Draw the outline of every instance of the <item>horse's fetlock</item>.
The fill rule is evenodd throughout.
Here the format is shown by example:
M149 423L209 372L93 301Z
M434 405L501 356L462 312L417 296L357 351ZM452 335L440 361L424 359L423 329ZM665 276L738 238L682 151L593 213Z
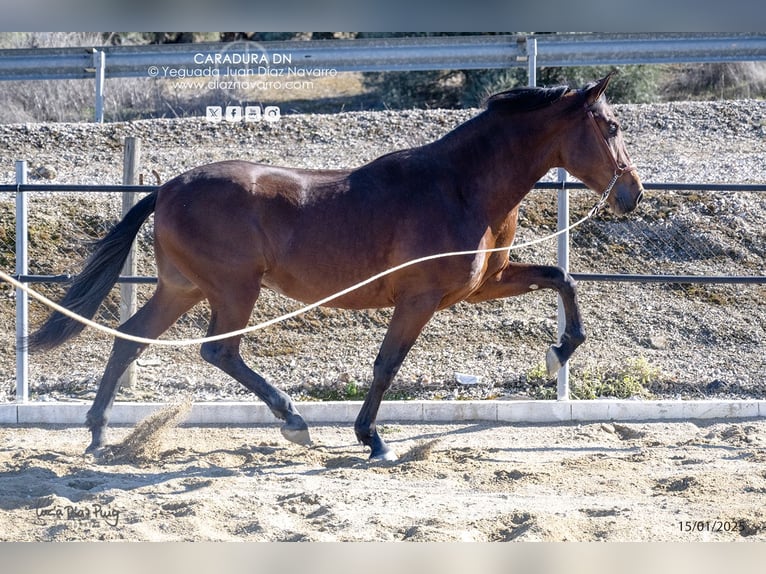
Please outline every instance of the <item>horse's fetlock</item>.
M359 443L369 446L376 431L374 426L364 425L360 425L356 424L354 428L357 439Z
M585 331L580 329L570 334L570 339L572 343L575 347L579 346L584 343L587 338Z
M105 413L97 414L93 412L93 408L86 413L85 425L89 430L93 431L94 429L103 427L107 425L107 417Z

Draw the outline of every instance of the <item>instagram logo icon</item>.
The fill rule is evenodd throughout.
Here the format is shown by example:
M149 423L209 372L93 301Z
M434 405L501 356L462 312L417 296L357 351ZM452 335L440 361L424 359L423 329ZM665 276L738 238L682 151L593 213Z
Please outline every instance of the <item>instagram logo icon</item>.
M265 121L270 122L276 122L280 120L281 114L281 109L277 106L266 106L263 111L263 117Z

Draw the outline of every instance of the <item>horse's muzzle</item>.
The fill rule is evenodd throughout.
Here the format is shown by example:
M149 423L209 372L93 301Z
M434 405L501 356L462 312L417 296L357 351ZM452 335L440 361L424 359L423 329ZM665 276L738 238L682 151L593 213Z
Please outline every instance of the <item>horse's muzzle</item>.
M615 207L615 212L619 215L623 215L634 211L640 203L643 196L643 188L636 196L618 196Z
M633 170L631 170L629 181L619 181L615 187L615 194L614 201L612 205L613 210L619 215L626 214L635 210L643 198L644 190L642 183Z

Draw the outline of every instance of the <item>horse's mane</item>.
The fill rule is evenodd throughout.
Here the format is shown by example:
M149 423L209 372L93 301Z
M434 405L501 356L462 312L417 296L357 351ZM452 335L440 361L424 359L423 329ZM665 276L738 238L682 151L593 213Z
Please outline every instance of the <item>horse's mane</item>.
M535 110L550 104L556 101L569 91L568 86L542 87L533 87L517 88L497 93L488 98L485 105L488 110L501 110L511 112L523 112Z

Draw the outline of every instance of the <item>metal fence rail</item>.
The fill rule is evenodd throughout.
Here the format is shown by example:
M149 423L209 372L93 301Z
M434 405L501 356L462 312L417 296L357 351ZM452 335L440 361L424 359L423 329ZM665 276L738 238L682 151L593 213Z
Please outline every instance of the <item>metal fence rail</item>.
M572 276L577 280L588 281L653 283L708 283L731 284L766 284L766 276L700 275L643 274L613 273L580 273L572 272ZM8 184L0 185L0 192L13 192L21 194L36 192L101 193L129 192L150 193L158 189L158 186L135 185L87 185L65 184L30 184L20 183L16 185ZM744 192L766 193L766 184L723 184L647 182L643 184L646 190L671 191ZM71 274L46 275L40 274L17 273L12 276L21 282L30 283L64 283L74 279ZM587 190L587 186L579 182L565 181L567 182L538 182L533 189L542 190ZM156 282L158 278L151 276L121 276L118 283L150 284Z
M240 41L225 43L195 43L191 44L0 50L0 80L41 80L94 78L96 73L93 56L95 52L105 53L105 78L150 77L147 70L150 66L192 69L206 69L215 65L242 69L268 65L273 69L311 69L318 68L360 72L526 67L528 59L528 38L537 40L537 66L578 66L743 61L766 60L766 34L539 34L534 36L518 35L488 35L359 39L264 42ZM216 63L215 54L230 57Z

